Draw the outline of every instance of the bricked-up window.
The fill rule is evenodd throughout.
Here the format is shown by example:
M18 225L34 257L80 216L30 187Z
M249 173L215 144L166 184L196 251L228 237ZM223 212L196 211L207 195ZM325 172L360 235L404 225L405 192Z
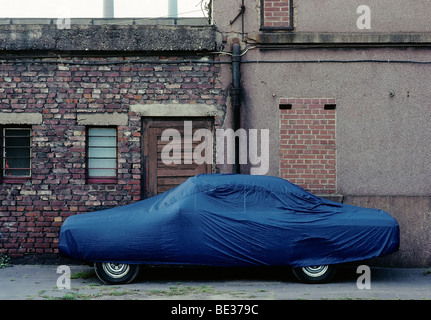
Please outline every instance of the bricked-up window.
M261 0L261 30L267 31L276 30L293 30L293 11L292 0Z
M97 127L90 127L87 131L87 181L90 183L115 183L117 180L117 128Z
M32 137L31 128L11 128L7 127L2 129L1 158L1 175L4 182L20 182L20 180L25 180L31 178L31 157Z
M280 176L316 194L333 194L337 192L336 183L336 108L335 99L331 98L282 98L279 105L280 109Z

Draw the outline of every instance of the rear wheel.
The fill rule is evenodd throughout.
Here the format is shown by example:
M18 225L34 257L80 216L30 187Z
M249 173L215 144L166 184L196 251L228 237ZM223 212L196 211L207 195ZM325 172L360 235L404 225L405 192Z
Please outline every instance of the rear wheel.
M101 281L107 284L126 284L131 282L135 279L139 272L139 265L135 265L116 263L112 263L96 262L94 265L95 271L97 275Z
M335 266L329 265L322 265L318 266L310 266L297 268L293 268L293 272L296 277L301 281L307 283L324 283L330 281L334 275L336 270Z

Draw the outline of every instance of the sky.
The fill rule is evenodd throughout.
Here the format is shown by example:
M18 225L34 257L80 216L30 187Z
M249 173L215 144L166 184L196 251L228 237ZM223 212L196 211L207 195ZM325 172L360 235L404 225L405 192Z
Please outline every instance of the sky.
M97 18L103 18L103 0L0 0L0 18ZM114 0L114 16L117 18L164 17L168 17L168 0ZM178 17L204 17L201 7L201 0L178 0ZM206 3L209 0L202 0Z

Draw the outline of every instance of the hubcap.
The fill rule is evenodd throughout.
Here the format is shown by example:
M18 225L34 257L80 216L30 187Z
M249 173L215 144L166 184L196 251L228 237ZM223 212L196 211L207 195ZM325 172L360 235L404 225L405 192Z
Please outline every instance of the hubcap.
M302 269L304 273L310 277L317 278L315 277L319 277L323 275L327 272L328 268L328 265L324 265L322 266L315 266L303 267Z
M103 263L102 266L106 274L113 278L120 278L127 274L129 270L129 266L128 264L114 263Z

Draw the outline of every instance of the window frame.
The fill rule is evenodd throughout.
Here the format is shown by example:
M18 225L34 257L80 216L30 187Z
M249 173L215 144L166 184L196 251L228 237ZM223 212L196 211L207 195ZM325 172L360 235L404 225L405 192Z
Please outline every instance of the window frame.
M31 126L11 125L1 125L0 128L0 183L11 183L9 184L17 183L24 183L32 179L33 169L33 156L32 152L33 148L33 131ZM29 164L29 168L24 168L29 170L29 176L8 176L4 174L5 166L5 151L6 147L4 141L6 137L5 131L9 129L16 130L29 130L29 136L22 136L24 137L28 137L30 141L28 146L29 152L29 158L28 156Z
M96 126L98 125L93 126L91 125L86 127L86 182L89 184L103 184L118 183L118 130L117 126ZM108 169L115 169L115 176L90 176L90 170L93 169L89 167L90 161L90 148L91 150L90 143L90 130L93 129L115 129L115 168L105 168ZM96 135L92 137L97 137ZM109 158L112 159L114 158ZM101 168L96 168L99 169Z
M293 0L289 0L289 24L288 26L276 27L265 26L265 0L260 0L261 9L260 11L261 15L260 30L263 31L290 31L294 30L293 17Z

